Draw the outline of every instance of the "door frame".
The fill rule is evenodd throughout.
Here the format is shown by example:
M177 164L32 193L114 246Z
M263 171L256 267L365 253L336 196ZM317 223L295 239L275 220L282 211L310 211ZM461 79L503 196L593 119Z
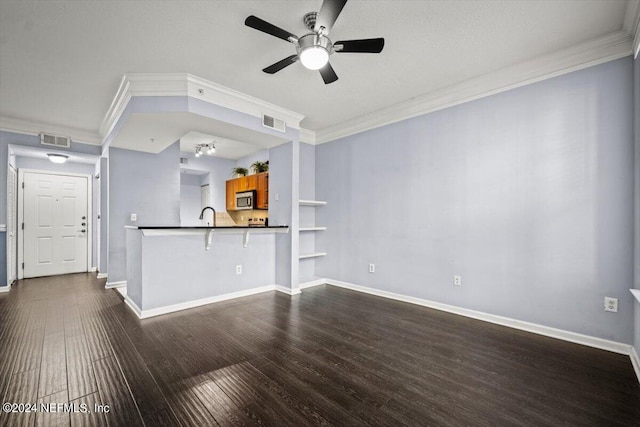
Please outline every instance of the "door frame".
M85 178L87 181L87 217L89 220L87 230L87 259L86 272L91 271L92 255L92 237L93 223L92 200L92 175L40 170L26 169L18 168L18 201L17 205L18 211L18 223L20 226L16 226L18 233L18 256L17 273L18 279L24 279L24 270L22 267L24 260L24 231L21 225L24 222L24 190L23 186L25 173L31 173L45 175L50 175L67 176Z
M15 199L14 206L15 211L13 213L15 231L17 231L18 212L18 197L17 193L18 181L18 175L17 170L13 165L9 164L7 170L7 210L6 239L6 248L7 260L6 258L7 287L10 288L12 284L11 270L10 261L14 264L15 271L16 275L14 279L18 279L17 257L18 247L18 238L17 233L14 237L16 244L16 253L13 253L10 243L9 235L10 225L8 220L9 218L9 198L8 200L9 192L9 174L12 170L16 174L14 194ZM9 258L11 253L11 260Z

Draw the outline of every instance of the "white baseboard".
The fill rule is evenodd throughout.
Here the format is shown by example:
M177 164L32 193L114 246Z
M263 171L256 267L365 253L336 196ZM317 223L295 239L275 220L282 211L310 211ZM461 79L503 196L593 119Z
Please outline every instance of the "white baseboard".
M125 302L140 319L145 319L147 318L170 313L209 304L237 298L275 290L275 285L268 285L266 286L210 297L200 299L156 308L147 310L142 310L131 300L129 296L125 297Z
M97 271L97 267L91 267L89 270L89 272L95 272Z
M107 273L98 273L97 275L97 279L101 279L109 277Z
M631 361L635 372L639 383L640 383L640 358L634 347L631 348L630 357Z
M301 292L300 288L296 289L292 289L279 285L274 285L274 289L279 292L284 293L291 296L300 294Z
M341 281L326 278L325 283L335 286L396 300L423 306L492 323L567 341L630 356L632 347L631 345L599 338L568 331L496 315L486 313L450 305L423 299L376 289Z
M105 288L108 289L114 288L123 287L127 286L127 281L119 281L117 282L108 282L105 284Z
M124 299L125 304L132 310L137 317L142 319L142 310L133 301L127 294Z
M327 284L327 280L325 279L318 279L312 281L306 282L299 285L299 289L306 289L317 286Z
M11 285L7 285L9 286L0 286L0 293L5 293L10 291L11 287Z

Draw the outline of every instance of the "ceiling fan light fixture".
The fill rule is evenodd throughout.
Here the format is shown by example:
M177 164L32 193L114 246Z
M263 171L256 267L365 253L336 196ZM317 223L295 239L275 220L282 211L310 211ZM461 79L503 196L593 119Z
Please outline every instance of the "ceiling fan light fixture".
M202 150L200 146L197 146L195 152L195 157L197 158L201 156L202 152Z
M68 158L68 156L66 155L54 153L48 153L47 156L48 156L50 161L54 163L61 164L66 162Z
M320 46L311 46L301 51L299 55L301 63L309 70L317 70L325 66L329 58L329 54L327 50Z
M329 57L332 52L332 45L330 40L325 36L314 33L310 33L300 38L297 45L298 55L300 61L305 68L312 70L318 70L325 66L328 63Z
M208 147L207 154L211 155L215 153L216 149L215 150L215 146L213 142L209 144L208 143Z

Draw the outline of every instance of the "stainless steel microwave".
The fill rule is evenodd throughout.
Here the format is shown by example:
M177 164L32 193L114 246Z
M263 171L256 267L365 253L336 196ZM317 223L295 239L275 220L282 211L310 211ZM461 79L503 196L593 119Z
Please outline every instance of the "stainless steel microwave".
M240 192L236 193L236 210L249 210L254 209L255 191L250 191L246 192Z

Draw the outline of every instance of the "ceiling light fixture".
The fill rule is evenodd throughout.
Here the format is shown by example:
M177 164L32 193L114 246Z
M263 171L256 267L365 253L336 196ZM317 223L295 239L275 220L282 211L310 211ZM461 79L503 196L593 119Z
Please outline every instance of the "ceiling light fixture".
M195 157L199 157L206 152L206 154L210 155L214 154L216 150L214 142L210 142L212 143L204 144L197 144L195 148Z
M327 36L311 33L300 38L297 43L298 55L302 65L311 70L319 70L327 64L332 47L331 42Z
M68 158L68 156L67 155L52 153L48 153L47 156L48 156L50 161L54 163L61 164L66 162Z

